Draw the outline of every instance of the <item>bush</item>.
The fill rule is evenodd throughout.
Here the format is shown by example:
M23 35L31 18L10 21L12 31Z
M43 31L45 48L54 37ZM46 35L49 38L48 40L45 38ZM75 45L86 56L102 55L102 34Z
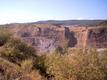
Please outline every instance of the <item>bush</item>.
M35 49L29 45L23 42L19 39L12 38L9 40L8 41L5 45L1 52L1 55L6 58L7 58L11 61L16 63L22 61L20 60L24 60L30 58L36 57L35 53Z
M39 59L40 62L39 62L41 66L39 66L41 71L43 71L44 69L45 75L48 78L46 79L57 80L106 80L107 78L107 65L104 63L107 63L107 55L105 58L101 53L99 57L99 54L95 51L97 50L85 50L79 49L81 50L74 50L68 53L63 55L55 53L53 54L47 55L43 60L43 57L40 61Z
M104 72L106 70L106 67L105 70L103 68L101 64L102 63L99 58L98 54L95 50L91 50L89 51L85 51L85 54L83 51L81 54L81 51L71 55L71 58L70 55L66 55L69 56L65 58L70 61L67 62L70 62L72 64L73 68L73 73L74 71L73 75L75 75L77 80L107 80L105 79L106 75Z
M0 58L0 74L3 74L1 75L0 76L0 80L30 80L28 79L33 80L45 80L45 78L44 78L40 75L38 70L34 70L33 67L32 60L26 60L22 61L21 66L19 66L8 61ZM3 72L1 72L2 69Z
M20 51L21 52L28 54L30 54L30 55L35 53L35 49L31 46L27 44L19 39L15 38L11 38L6 45L6 47L11 47L16 49Z
M9 34L7 30L0 30L0 46L4 45L10 38L11 36L10 32Z
M34 64L34 68L38 69L40 71L41 75L45 76L49 76L48 75L46 72L46 68L45 63L46 55L41 55L43 56L38 56L35 61Z
M56 80L68 80L73 79L70 77L74 77L70 74L73 72L70 72L74 69L72 69L72 65L65 61L64 56L65 55L61 55L56 53L54 54L52 54L48 56L47 57L45 61L46 70L47 74L49 74L48 78L52 79L53 80L53 79Z
M24 73L30 73L32 71L33 65L33 61L29 59L30 60L23 60L21 63L21 68Z
M30 78L32 80L42 80L43 78L39 73L39 71L35 69L34 71L33 66L33 60L29 59L27 60L25 60L21 62L21 68L20 66L21 70L20 68L21 72L25 75L22 77L21 76L21 80L23 80L25 78L26 80L26 77Z
M8 77L9 80L13 79L14 77L12 76L16 76L15 78L18 78L20 80L28 79L35 80L44 80L46 76L47 80L106 80L107 78L107 54L106 54L107 52L99 53L95 51L97 50L85 50L79 49L81 50L75 49L77 50L73 50L66 53L68 54L63 54L56 53L40 56L36 58L36 61L30 58L30 59L25 58L27 59L21 61L20 64L15 67L13 65L11 68L10 68L7 68L7 73L6 71L5 77ZM12 69L16 71L13 71L11 69L12 67ZM8 65L7 67L9 67Z
M4 59L0 57L0 74L3 74L1 75L0 76L0 80L11 80L15 78L16 77L20 77L18 75L19 71L17 71L21 68L17 65L12 63L7 60ZM1 70L2 70L2 71L1 72Z

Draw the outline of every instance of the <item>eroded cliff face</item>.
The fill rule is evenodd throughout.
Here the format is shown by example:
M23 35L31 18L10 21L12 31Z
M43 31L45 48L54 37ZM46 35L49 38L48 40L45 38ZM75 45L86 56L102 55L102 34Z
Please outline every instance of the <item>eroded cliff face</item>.
M101 26L97 27L87 27L89 28L84 27L72 28L70 28L70 31L75 33L75 34L77 41L76 47L81 48L107 48L107 28L104 27L104 28Z
M65 27L60 25L59 27L59 25L45 24L34 24L32 25L18 25L15 27L10 27L10 30L15 33L13 34L16 36L21 37L21 39L27 43L31 44L37 51L37 52L41 53L45 53L52 52L57 48L59 47L61 48L65 48L63 47L67 46L71 48L75 47L78 48L107 48L107 28L99 28L93 27L95 28L88 27L90 28L82 27Z
M9 30L13 31L15 36L21 37L21 39L27 43L31 44L36 50L38 53L47 53L55 51L55 50L57 47L61 47L61 48L66 45L66 38L65 33L65 29L64 27L48 24L39 24L37 25L23 26L19 27L21 26L17 27L13 27Z
M88 36L88 41L87 45L88 47L101 48L107 48L107 28L95 28L93 29L89 29Z

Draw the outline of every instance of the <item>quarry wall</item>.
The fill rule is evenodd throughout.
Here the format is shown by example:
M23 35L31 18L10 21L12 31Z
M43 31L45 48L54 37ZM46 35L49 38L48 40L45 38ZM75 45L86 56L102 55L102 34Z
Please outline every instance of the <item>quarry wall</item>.
M102 26L96 27L84 27L86 26L80 27L76 27L70 26L72 27L66 27L58 25L46 24L37 24L33 25L23 25L19 26L17 25L16 27L12 27L10 28L11 32L14 32L14 35L20 37L21 37L21 39L27 43L31 44L38 52L42 53L47 52L51 52L55 50L55 49L59 47L62 48L68 46L70 48L75 48L73 47L78 48L107 48L107 28L103 28Z

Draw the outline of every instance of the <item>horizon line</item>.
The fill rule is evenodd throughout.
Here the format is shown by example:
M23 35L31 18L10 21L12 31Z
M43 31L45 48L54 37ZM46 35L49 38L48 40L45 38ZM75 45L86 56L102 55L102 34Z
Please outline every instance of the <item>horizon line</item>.
M0 25L15 24L22 24L29 23L33 23L41 21L71 21L69 20L74 21L72 20L83 21L87 20L92 21L90 20L95 21L93 20L97 21L95 20L100 21L101 20L102 21L106 21L107 19L61 19L63 20L59 19L48 19L44 20L45 19L41 20L30 21L26 22L28 21L22 22L16 22L12 21L14 22L4 23L0 23Z

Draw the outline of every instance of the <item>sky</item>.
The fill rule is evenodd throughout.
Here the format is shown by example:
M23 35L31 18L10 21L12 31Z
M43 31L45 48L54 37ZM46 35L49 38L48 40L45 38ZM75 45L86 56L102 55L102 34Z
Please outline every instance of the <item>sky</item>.
M81 19L107 19L107 0L0 0L0 24L17 23L31 22L35 22L41 20L64 20Z

